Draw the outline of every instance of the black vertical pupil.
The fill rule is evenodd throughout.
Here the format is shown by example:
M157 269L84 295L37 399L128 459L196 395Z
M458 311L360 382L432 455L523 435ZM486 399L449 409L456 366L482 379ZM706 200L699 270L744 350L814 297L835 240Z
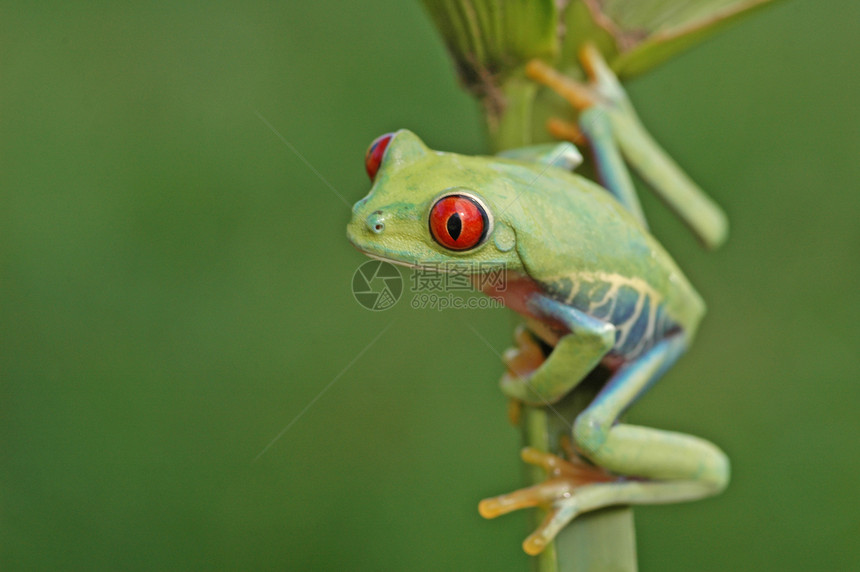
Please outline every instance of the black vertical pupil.
M446 223L446 227L448 232L452 239L456 241L460 235L462 231L462 222L459 213L454 212L448 219Z

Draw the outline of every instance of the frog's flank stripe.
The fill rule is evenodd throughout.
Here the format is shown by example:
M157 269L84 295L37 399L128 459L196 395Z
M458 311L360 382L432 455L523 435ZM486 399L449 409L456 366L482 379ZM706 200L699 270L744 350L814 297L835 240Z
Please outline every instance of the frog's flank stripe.
M661 294L641 279L606 273L582 273L569 277L559 278L548 285L549 294L593 317L612 323L617 329L614 352L629 358L639 355L649 348L669 330L676 328L676 324L667 315Z

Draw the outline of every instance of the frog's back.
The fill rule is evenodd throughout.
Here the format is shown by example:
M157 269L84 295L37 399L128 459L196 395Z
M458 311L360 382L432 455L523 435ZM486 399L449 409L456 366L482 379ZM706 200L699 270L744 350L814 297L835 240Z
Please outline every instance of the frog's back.
M705 310L703 301L666 251L605 189L581 177L556 169L547 169L540 185L525 188L519 201L517 248L526 270L548 295L592 316L612 323L618 330L614 353L625 358L635 357L673 331L682 330L692 337Z

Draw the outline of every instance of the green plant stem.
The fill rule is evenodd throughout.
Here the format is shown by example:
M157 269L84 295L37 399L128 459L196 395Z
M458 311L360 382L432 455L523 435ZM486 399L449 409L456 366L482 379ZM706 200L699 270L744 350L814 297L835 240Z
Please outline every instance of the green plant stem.
M533 559L533 569L537 572L635 572L637 568L633 514L631 507L612 507L581 515L561 531L553 542L549 544L541 554ZM563 456L562 437L571 437L571 427L576 417L593 399L606 379L608 373L600 369L590 375L567 396L550 407L523 407L521 425L524 445ZM542 104L535 100L536 88L524 78L512 78L501 88L506 100L501 115L487 118L491 148L496 152L551 139L538 119L546 110L535 109ZM546 480L546 474L539 467L527 466L527 484L536 484ZM546 514L535 510L531 528L537 526ZM541 127L534 127L538 120Z
M504 108L501 113L494 114L492 110L487 110L486 115L490 137L490 144L494 152L525 146L535 142L533 120L534 122L534 102L537 91L537 85L525 78L518 77L505 83L502 89Z
M534 560L533 569L538 572L591 572L608 570L620 572L632 572L637 570L633 513L631 507L611 507L581 515L559 533L555 540ZM591 376L560 402L550 407L524 407L522 419L523 444L559 455L564 455L561 440L563 436L570 437L570 424L577 414L584 409L593 398L603 381L598 374ZM546 477L542 469L529 465L527 478L530 485L542 482ZM536 511L531 525L536 526L544 516L543 511Z

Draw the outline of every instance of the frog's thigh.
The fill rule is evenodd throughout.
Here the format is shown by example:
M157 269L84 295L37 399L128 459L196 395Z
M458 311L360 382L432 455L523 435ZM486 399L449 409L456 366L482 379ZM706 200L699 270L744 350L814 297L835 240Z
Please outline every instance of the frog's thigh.
M576 309L546 297L539 295L529 300L529 307L538 314L562 322L571 332L562 337L545 362L528 378L508 378L503 380L502 390L510 396L533 405L544 405L557 401L579 383L601 360L612 347L615 341L615 328L610 324L591 317Z
M620 369L610 380L594 401L575 421L573 436L578 448L595 463L613 472L621 474L676 482L650 483L648 487L630 487L616 490L620 497L614 502L670 502L695 498L718 492L727 486L729 475L729 463L723 452L710 442L690 435L624 424L613 425L620 414L673 364L687 346L683 336L677 335L662 341L637 360Z

